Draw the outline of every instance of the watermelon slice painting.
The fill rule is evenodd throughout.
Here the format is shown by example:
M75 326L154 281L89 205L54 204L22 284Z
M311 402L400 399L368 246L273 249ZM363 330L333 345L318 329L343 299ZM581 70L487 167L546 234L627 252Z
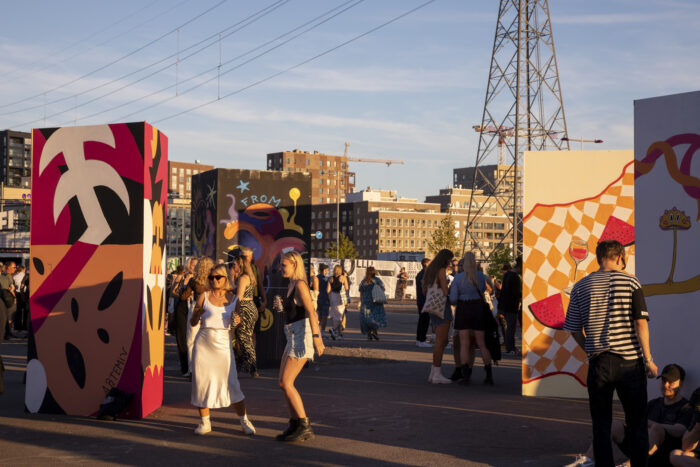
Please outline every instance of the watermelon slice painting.
M533 303L529 305L529 308L534 317L542 324L548 327L556 329L563 329L565 316L561 294L558 293L544 299Z
M635 239L635 230L634 226L614 216L610 216L602 233L598 241L611 240L617 240L624 246L628 246L634 243Z

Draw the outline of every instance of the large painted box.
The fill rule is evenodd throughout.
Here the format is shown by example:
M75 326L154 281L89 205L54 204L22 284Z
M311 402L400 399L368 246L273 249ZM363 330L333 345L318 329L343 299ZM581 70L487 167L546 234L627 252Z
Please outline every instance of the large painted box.
M700 91L638 100L634 104L635 203L637 218L638 278L642 284L650 316L650 342L652 355L659 369L670 363L677 363L686 369L684 396L688 397L694 388L700 386L700 340L697 333L700 328L700 166ZM650 387L649 397L658 397L658 390Z
M634 176L633 153L630 149L613 151L548 151L526 152L524 159L523 280L522 344L522 394L530 396L587 397L586 385L588 366L586 353L563 327L571 289L574 283L599 268L595 254L597 243L602 240L618 240L625 246L628 258L626 272L635 272L635 243Z
M107 125L38 129L32 130L31 291L31 335L28 356L25 404L28 411L93 416L112 387L134 395L125 416L144 417L162 404L164 351L165 231L167 192L167 137L149 124L141 122Z
M272 296L286 294L287 281L282 277L279 269L281 254L290 250L296 250L304 257L307 273L310 259L311 219L311 175L299 173L229 169L215 169L193 176L192 185L192 251L195 256L205 256L228 261L228 252L239 246L247 246L253 250L255 264L262 273L267 294L267 304L272 305ZM278 366L284 347L283 318L267 308L261 316L256 345L258 368Z

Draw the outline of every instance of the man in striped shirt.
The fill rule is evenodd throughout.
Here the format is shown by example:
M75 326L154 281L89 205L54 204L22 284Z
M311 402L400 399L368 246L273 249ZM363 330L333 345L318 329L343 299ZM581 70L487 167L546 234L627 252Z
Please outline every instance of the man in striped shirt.
M646 466L648 455L648 437L646 417L647 392L645 376L652 378L656 376L657 368L652 359L649 346L648 313L640 283L635 277L623 272L626 266L625 248L617 241L601 241L596 248L596 256L600 269L577 282L572 289L564 327L585 350L589 360L587 383L593 432L593 447L596 467L614 466L611 433L613 392L616 391L624 409L627 432L635 442L630 458L632 466Z

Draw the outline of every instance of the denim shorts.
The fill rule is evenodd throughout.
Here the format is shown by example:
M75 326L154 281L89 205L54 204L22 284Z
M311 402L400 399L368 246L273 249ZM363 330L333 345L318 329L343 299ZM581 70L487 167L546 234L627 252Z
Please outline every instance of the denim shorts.
M314 352L312 332L309 319L305 318L285 325L284 330L287 343L283 354L291 357L300 359L305 358L313 361Z
M440 318L430 313L430 318L431 326L439 326L452 321L453 319L453 315L452 308L448 299L445 306L444 318Z

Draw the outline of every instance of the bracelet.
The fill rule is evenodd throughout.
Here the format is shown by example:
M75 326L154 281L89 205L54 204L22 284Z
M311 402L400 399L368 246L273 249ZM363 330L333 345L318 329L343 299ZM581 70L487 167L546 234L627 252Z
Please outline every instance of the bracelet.
M312 338L318 338L321 336L318 334L312 334Z

